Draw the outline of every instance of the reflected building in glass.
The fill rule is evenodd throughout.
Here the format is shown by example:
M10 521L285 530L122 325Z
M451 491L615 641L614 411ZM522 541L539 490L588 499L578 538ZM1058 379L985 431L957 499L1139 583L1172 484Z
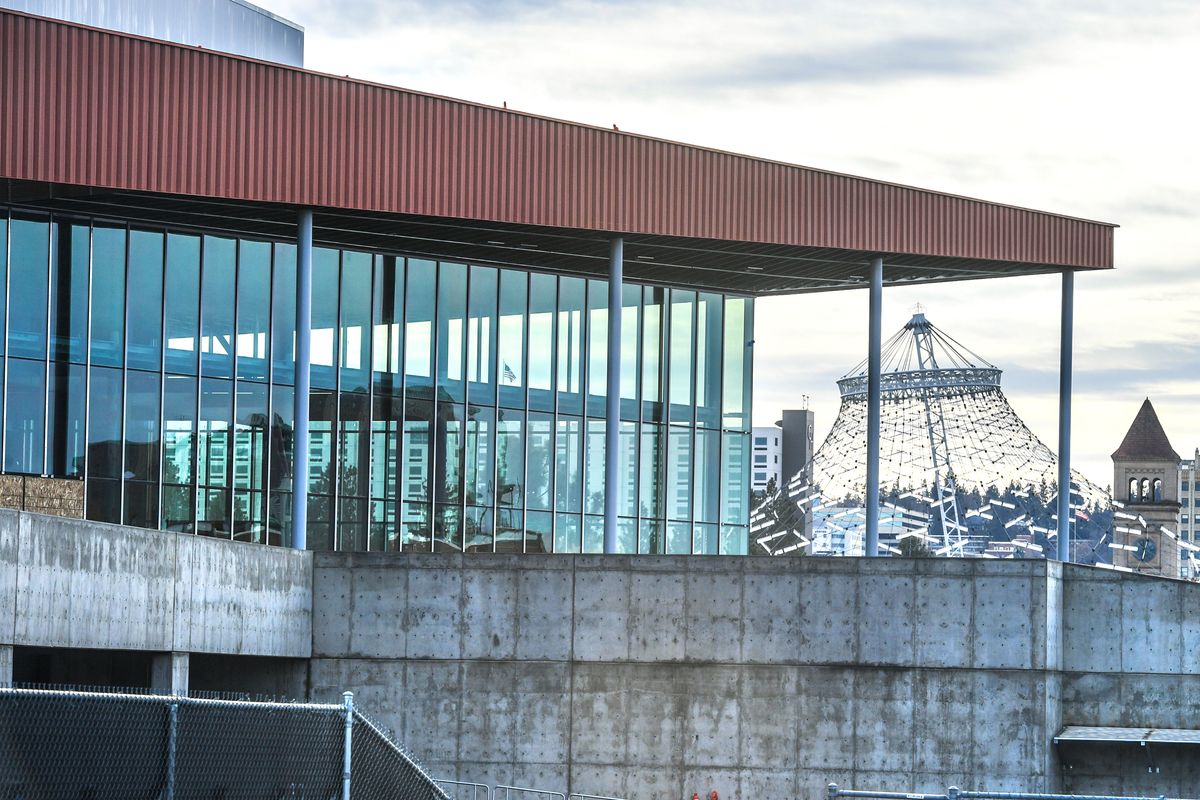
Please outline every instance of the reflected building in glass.
M317 247L312 266L308 547L327 550L438 552L602 552L607 394L619 393L619 550L631 553L745 554L749 511L749 427L753 302L749 297L625 282L621 294L619 385L609 386L608 283L547 268L409 257L403 253ZM4 472L83 480L87 519L278 545L291 543L297 256L294 242L33 212L17 207L0 209L0 276L6 295L0 314L4 392L0 430Z

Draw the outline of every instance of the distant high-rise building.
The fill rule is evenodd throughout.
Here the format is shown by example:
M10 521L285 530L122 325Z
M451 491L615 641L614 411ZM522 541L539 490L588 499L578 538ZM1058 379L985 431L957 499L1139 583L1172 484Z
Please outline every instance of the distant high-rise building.
M783 410L781 419L773 426L753 427L751 488L754 493L764 493L773 477L779 487L796 474L811 460L813 452L813 427L814 415L811 410Z
M1182 543L1181 557L1183 561L1181 573L1187 577L1200 577L1200 552L1191 548L1197 547L1197 537L1200 533L1200 522L1196 519L1200 510L1200 486L1197 482L1197 474L1200 470L1200 448L1196 448L1192 459L1181 460L1179 468L1180 479L1178 496L1180 505L1179 516L1179 536Z
M1114 520L1113 565L1140 572L1170 577L1180 577L1180 547L1176 538L1180 514L1180 457L1172 447L1148 397L1144 402L1119 447L1112 455L1114 466L1113 497L1124 505L1124 510L1118 508Z

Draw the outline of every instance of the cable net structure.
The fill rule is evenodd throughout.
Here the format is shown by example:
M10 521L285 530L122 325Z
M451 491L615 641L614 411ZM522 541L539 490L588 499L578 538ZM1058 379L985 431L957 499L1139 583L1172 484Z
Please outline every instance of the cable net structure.
M1021 421L1000 388L1001 370L938 329L920 311L881 347L880 549L891 554L999 557L1040 557L1056 538L1057 456ZM838 381L842 403L832 429L807 466L759 503L752 513L752 540L756 552L778 555L801 553L863 555L866 512L867 366L865 359ZM1107 493L1078 474L1072 472L1071 503L1075 526L1088 526L1085 538L1094 556L1110 515L1111 505Z

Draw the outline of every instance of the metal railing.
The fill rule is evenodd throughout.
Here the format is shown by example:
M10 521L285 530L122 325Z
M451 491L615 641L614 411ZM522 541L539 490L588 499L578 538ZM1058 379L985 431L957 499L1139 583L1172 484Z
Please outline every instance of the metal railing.
M837 800L837 798L859 798L879 800L1188 800L1184 798L1168 798L1164 795L1131 797L1125 796L1100 795L1061 794L963 791L956 787L949 787L945 794L934 794L872 791L842 789L832 782L827 788L827 800Z
M506 785L496 785L494 790L486 784L437 778L437 783L444 788L449 789L448 794L451 800L513 800L514 794L518 799L525 794L538 798L556 798L560 800L626 800L625 798L603 795L574 792L567 794L558 791ZM455 787L462 791L454 791Z
M28 800L89 797L229 798L257 797L382 800L400 797L413 800L447 800L447 795L398 744L354 708L351 692L343 695L343 704L309 704L204 698L173 695L0 687L0 797L19 797Z
M519 800L523 796L531 796L537 798L545 798L549 799L558 798L558 800L567 800L564 793L552 790L547 790L525 787L502 785L496 785L493 794L494 800L500 800L503 792L503 800L512 800L514 792Z

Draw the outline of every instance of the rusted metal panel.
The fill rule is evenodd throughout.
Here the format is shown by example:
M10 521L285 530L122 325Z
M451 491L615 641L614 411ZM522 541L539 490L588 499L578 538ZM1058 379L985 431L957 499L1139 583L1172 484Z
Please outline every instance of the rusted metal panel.
M1109 225L815 170L513 112L0 10L0 177L165 193L606 231L1097 268L1112 267L1112 229Z

